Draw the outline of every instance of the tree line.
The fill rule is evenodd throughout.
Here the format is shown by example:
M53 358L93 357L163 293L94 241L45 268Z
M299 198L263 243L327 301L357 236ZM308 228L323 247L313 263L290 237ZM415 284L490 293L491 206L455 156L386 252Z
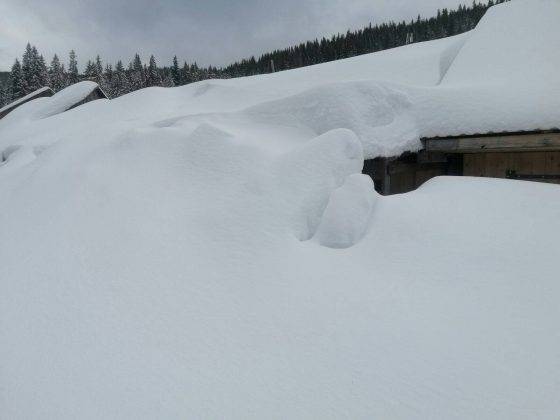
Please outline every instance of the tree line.
M359 30L335 35L330 38L317 39L284 49L262 54L259 58L251 57L221 68L213 67L200 67L195 63L190 64L185 61L180 65L176 55L169 66L159 67L153 55L149 59L148 63L143 63L138 53L126 67L120 59L115 65L104 64L100 57L87 61L83 73L79 73L77 55L71 50L68 57L68 68L55 53L48 67L44 58L35 47L28 43L21 59L16 59L6 82L0 84L0 106L22 97L44 86L50 86L55 91L82 80L91 80L97 82L109 97L116 97L145 87L158 86L169 87L183 85L206 79L240 77L267 73L301 67L360 55L414 43L442 38L466 32L474 28L489 7L509 0L491 0L486 4L474 1L470 7L462 5L453 10L439 9L436 16L426 19L419 17L409 22L391 22L368 26Z

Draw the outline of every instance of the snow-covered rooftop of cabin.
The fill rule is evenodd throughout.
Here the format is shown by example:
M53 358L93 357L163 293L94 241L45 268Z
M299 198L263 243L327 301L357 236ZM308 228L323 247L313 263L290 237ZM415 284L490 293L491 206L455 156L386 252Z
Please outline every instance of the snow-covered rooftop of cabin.
M557 22L560 17L560 2L553 0L515 0L491 8L468 37L437 87L424 91L416 92L416 118L422 136L428 137L470 134L546 130L560 128L560 46L560 29Z
M51 97L45 105L40 113L36 115L36 118L45 118L65 111L82 101L95 90L100 87L98 84L92 81L82 81L61 90Z
M11 102L0 109L0 114L4 111L11 109L18 106L18 105L27 101L43 93L47 91L51 91L50 87L45 86L32 92L28 94L23 97Z
M98 84L92 81L82 81L67 87L49 97L40 97L32 100L18 107L1 120L0 129L8 130L8 127L13 127L17 130L21 126L24 121L29 122L34 122L40 125L40 121L64 112L75 106L82 101L95 90L99 88ZM17 102L21 103L27 98L34 96L39 92L50 89L51 88L45 87L7 106L10 107Z

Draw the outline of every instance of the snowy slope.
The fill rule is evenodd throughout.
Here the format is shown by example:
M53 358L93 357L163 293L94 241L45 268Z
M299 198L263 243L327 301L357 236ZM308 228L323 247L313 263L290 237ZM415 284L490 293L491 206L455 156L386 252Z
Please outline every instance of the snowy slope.
M439 177L412 193L387 197L377 195L369 178L360 174L364 157L416 148L423 129L418 106L461 87L444 79L475 34L470 34L300 70L237 80L203 82L175 89L147 89L110 101L95 101L60 114L48 97L25 104L0 121L0 408L1 418L13 419L354 418L405 419L554 419L560 415L560 305L559 259L560 187L521 181ZM461 92L476 92L474 81ZM524 3L516 0L507 7L524 7ZM58 98L75 94L69 89Z

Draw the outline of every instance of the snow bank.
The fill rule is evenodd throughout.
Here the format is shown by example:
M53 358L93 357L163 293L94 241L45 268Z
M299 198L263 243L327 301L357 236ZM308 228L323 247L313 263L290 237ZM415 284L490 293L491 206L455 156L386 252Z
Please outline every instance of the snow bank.
M347 82L345 83L329 84L307 90L297 95L271 102L260 104L245 111L255 122L295 127L306 130L318 135L335 128L345 128L354 132L361 141L366 156L389 156L401 153L401 150L412 150L421 148L418 134L411 110L411 104L409 96L397 87L368 82Z
M374 189L373 183L370 177L362 174L355 174L348 177L344 185L332 192L314 239L321 245L333 248L348 248L356 244L365 234L368 229L378 195Z
M67 112L40 114L50 106L47 98L29 102L0 120L0 230L0 403L3 417L36 419L269 418L493 419L556 418L560 412L560 337L556 322L560 318L558 273L560 218L559 186L517 181L439 177L410 194L382 197L373 192L370 180L360 174L365 157L417 147L419 136L447 118L447 114L423 115L419 107L441 111L451 98L485 97L474 81L465 88L445 77L475 34L309 68L246 79L204 82L174 89L147 89L110 101L94 101ZM413 62L424 57L416 76ZM520 1L506 7L524 7Z

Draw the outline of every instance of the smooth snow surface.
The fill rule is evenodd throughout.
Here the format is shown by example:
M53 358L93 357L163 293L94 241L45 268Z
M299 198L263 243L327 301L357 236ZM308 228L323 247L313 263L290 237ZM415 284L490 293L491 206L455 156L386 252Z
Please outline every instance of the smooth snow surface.
M440 107L453 97L445 78L474 37L475 33L308 68L252 78L208 81L174 89L148 88L111 101L95 101L62 113L59 105L71 90L54 97L32 100L0 120L0 419L183 419L187 418L280 419L557 419L560 415L560 284L559 277L560 187L553 185L508 180L438 177L410 194L382 197L374 193L371 180L360 174L365 157L416 148L423 133L418 105L441 97ZM515 21L516 9L545 21L556 8L554 1L513 2L495 9L491 19ZM475 94L477 81L464 79L465 91ZM543 81L555 90L555 80Z

